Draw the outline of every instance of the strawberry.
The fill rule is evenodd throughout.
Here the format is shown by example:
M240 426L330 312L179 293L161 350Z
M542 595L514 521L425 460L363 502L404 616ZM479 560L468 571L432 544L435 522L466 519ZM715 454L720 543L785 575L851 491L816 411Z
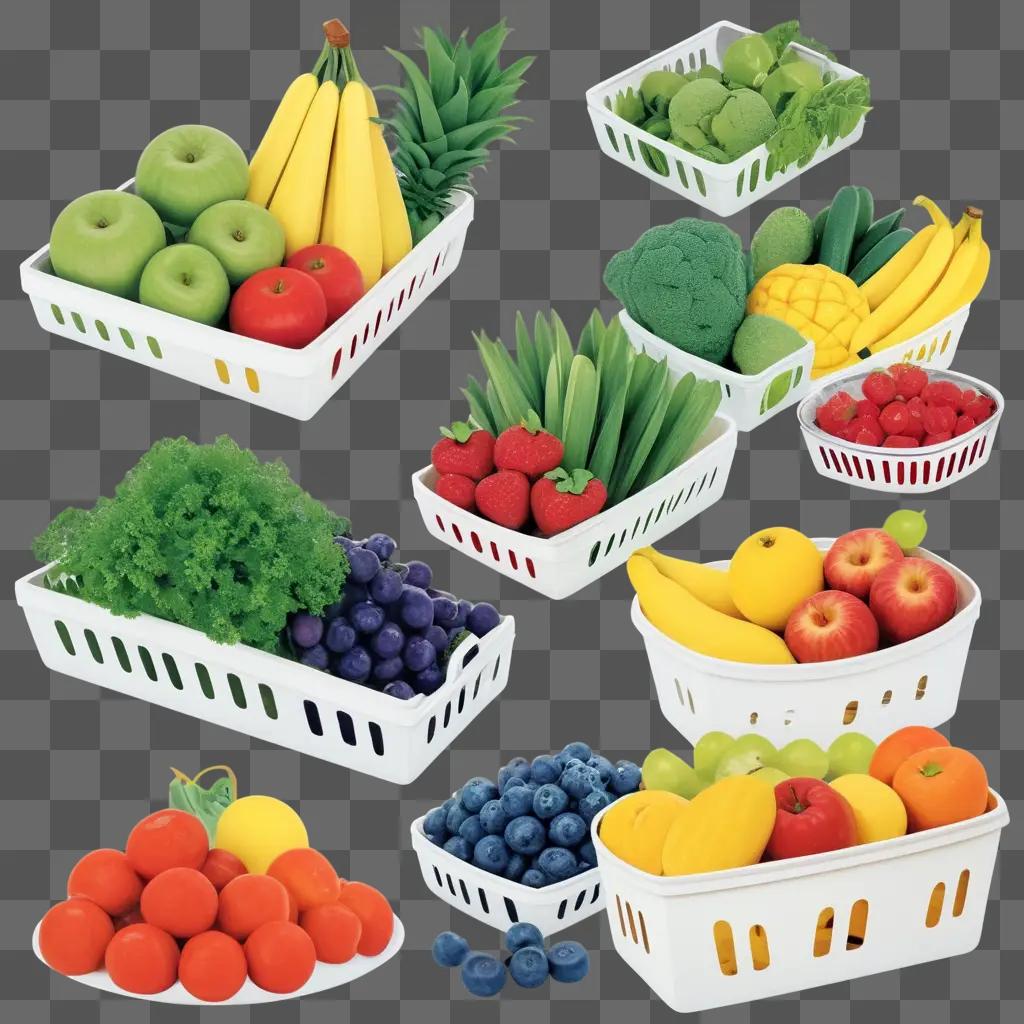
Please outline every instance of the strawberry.
M962 414L957 418L953 432L953 436L959 436L966 433L971 430L977 425L975 421L970 415Z
M951 381L932 381L926 385L920 395L929 406L947 406L955 411L961 407L961 393L956 384Z
M907 436L916 437L919 441L926 432L923 422L923 414L927 406L919 396L914 396L905 403L910 417L909 423L904 429L903 433Z
M856 417L870 419L877 421L880 415L880 407L874 402L868 399L862 399L857 402L856 413Z
M460 508L470 512L475 511L475 491L476 483L468 477L453 473L441 475L435 487L435 491L439 496Z
M834 436L842 436L845 429L849 423L857 415L857 403L847 391L839 391L817 408L816 415L816 422L820 429Z
M907 400L920 395L928 383L927 373L920 367L910 364L897 364L889 368L889 372L895 383L896 396Z
M486 518L499 525L511 529L518 530L528 521L530 510L530 482L526 475L516 470L501 469L484 478L476 485L475 496L478 511Z
M962 409L963 414L971 417L977 424L988 418L994 412L995 404L993 400L987 396L975 394L973 398L964 402Z
M942 405L929 405L922 414L922 421L927 433L934 434L952 432L956 424L957 415L953 407Z
M608 496L605 485L588 471L576 468L571 475L559 467L545 474L533 484L530 499L530 504L536 524L541 533L548 536L564 531L598 514L604 506Z
M879 424L884 433L899 435L910 425L910 414L904 402L900 401L892 401L882 409L879 419Z
M876 371L869 374L862 384L861 388L864 398L883 408L896 397L897 392L895 380L886 371Z
M883 447L890 448L909 448L918 447L919 443L917 439L909 436L897 434L892 434L886 438L883 443Z
M434 468L441 475L458 474L479 482L494 469L493 454L495 439L489 432L472 428L465 422L454 422L450 428L441 427L442 439L436 442L431 451L431 461Z
M876 446L881 445L884 435L883 431L877 419L858 416L847 426L845 435L846 439L856 443ZM861 439L866 436L867 440Z
M952 434L947 431L937 434L929 434L925 436L921 442L921 446L930 446L939 444L952 439Z
M562 461L564 450L563 442L554 435L542 429L540 420L535 411L531 410L519 426L510 427L500 434L494 446L494 464L499 469L518 470L534 480L558 466Z

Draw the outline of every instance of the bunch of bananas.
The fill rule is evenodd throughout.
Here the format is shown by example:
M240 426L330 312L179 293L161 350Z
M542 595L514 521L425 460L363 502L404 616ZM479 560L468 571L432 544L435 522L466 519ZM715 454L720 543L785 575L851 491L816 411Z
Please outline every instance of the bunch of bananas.
M318 241L343 249L358 264L367 290L412 249L411 231L396 172L379 124L373 93L360 76L350 48L349 31L336 18L324 23L326 42L312 71L298 76L287 89L251 161L248 199L270 209L285 229L287 256Z

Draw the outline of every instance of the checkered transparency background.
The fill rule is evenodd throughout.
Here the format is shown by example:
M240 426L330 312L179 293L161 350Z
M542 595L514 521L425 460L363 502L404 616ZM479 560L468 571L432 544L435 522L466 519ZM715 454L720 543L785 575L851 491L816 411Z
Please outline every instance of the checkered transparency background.
M611 757L641 758L651 746L685 747L658 713L639 640L627 617L628 586L622 569L567 601L553 603L434 543L422 527L408 483L438 425L466 414L457 388L478 367L470 331L509 332L514 312L556 307L575 331L596 302L614 312L600 279L605 260L651 225L698 212L687 202L598 155L582 98L586 87L723 17L758 29L793 16L871 79L875 105L861 142L729 222L744 237L773 205L799 202L812 214L845 182L868 185L882 211L925 193L958 210L968 201L982 205L993 261L989 284L973 309L956 367L1000 385L1008 398L999 450L986 468L952 490L911 504L928 510L930 544L978 580L985 598L951 738L977 752L1017 816L1006 832L980 949L969 956L704 1015L719 1022L1010 1022L1024 1015L1024 630L1024 477L1020 276L1024 183L1024 5L1017 0L749 0L553 0L301 0L3 0L0 34L0 511L0 559L8 582L31 569L30 540L60 508L106 495L152 441L172 434L207 442L225 431L266 458L282 457L307 490L353 518L356 531L395 533L404 556L427 558L440 581L468 598L493 600L517 618L518 638L509 688L415 784L401 789L44 671L9 588L0 614L0 1019L16 1022L269 1021L543 1021L572 1014L603 1021L668 1019L667 1010L615 955L603 917L572 930L592 952L593 970L581 985L505 991L500 1001L469 1001L456 978L433 966L428 949L437 931L454 926L478 948L495 950L499 936L436 902L424 889L408 840L409 822L472 774L492 774L509 755L541 753L581 737ZM520 111L533 119L478 177L476 216L460 268L312 421L303 425L39 331L18 285L18 261L45 241L52 218L73 196L130 178L139 150L157 131L185 121L215 124L252 149L287 83L316 57L320 21L336 14L350 25L362 73L373 83L396 79L385 44L411 50L419 24L478 31L504 15L515 30L508 57L537 53ZM70 864L87 848L121 844L133 822L165 801L170 765L189 771L222 761L234 765L244 791L271 793L297 804L318 846L349 876L376 884L391 898L408 931L399 959L345 990L258 1010L174 1009L99 995L40 966L27 947L33 924L62 890ZM791 411L742 438L724 500L667 542L689 556L723 557L754 528L784 523L818 536L879 523L895 502L819 479L802 449Z

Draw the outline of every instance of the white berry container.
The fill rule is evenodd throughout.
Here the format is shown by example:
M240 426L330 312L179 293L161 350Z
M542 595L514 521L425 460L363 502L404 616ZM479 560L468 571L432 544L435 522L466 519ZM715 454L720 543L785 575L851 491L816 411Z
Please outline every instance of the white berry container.
M472 558L550 598L561 599L577 592L625 562L636 548L655 543L717 502L724 491L738 441L734 421L717 414L698 442L692 455L680 466L655 483L592 518L554 537L546 538L504 528L476 514L461 509L434 493L438 475L429 465L412 476L413 493L429 534Z
M612 854L598 836L606 809L593 820L592 835L607 901L608 920L616 952L674 1012L694 1012L743 1003L963 954L975 949L980 940L1001 831L1010 820L1005 801L993 791L986 813L973 819L902 837L822 854L691 876L660 877L645 873Z
M637 323L624 309L619 314L620 321L632 345L657 361L667 359L670 373L675 380L691 372L699 377L719 381L723 398L718 412L735 420L738 431L749 431L798 402L812 388L811 371L814 354L813 342L805 341L805 345L756 375L746 375L727 367L717 365L678 348Z
M954 717L972 634L980 612L981 594L976 584L954 565L923 549L913 549L913 555L940 564L954 576L958 592L957 611L948 622L929 633L902 644L860 656L820 663L766 665L729 661L694 652L661 633L645 616L636 597L631 604L631 619L643 638L661 711L668 722L693 744L710 731L720 730L733 735L757 732L779 747L796 738L809 738L827 748L842 732L861 732L878 741L906 725L938 726ZM833 539L814 539L822 553L830 549ZM727 569L728 561L709 562L715 568Z
M831 380L824 388L804 398L797 413L803 438L815 470L824 477L849 485L896 495L929 493L958 483L986 464L994 446L995 436L1005 405L1002 394L991 385L962 373L929 370L929 379L935 381L950 380L962 389L970 388L993 399L996 404L992 415L965 433L940 444L910 449L888 448L857 444L828 434L816 425L817 408L841 390L847 390L856 398L861 394L860 386L869 374L863 371Z
M599 871L596 867L567 880L536 889L491 873L462 860L430 841L423 829L424 816L411 823L411 838L424 882L428 889L446 903L475 919L504 932L516 922L532 923L547 937L600 912L605 904Z
M145 995L130 992L115 984L105 968L70 979L100 991L148 1002L200 1007L241 1006L270 1003L300 998L344 986L368 974L394 957L403 946L405 935L404 928L399 918L395 915L393 934L388 944L379 955L371 957L357 955L344 964L329 964L318 961L309 980L297 991L284 994L274 993L259 987L248 977L235 995L221 1002L211 1003L197 998L187 991L179 981L162 992ZM32 935L32 949L38 959L45 964L38 942L39 927L38 923Z
M309 420L459 264L468 227L473 218L473 198L467 193L457 192L445 219L341 317L304 348L294 350L238 335L219 327L208 326L57 277L51 270L48 244L26 259L20 267L22 289L29 297L41 329L170 374L181 379L300 420ZM134 184L131 180L120 187L126 191Z
M15 598L23 610L41 659L49 669L387 781L405 785L416 779L506 686L515 632L514 618L507 616L486 637L468 639L453 651L445 681L435 694L403 700L249 646L217 644L197 630L151 616L123 617L75 596L49 589L43 584L50 565L16 581Z
M754 30L723 20L586 90L586 103L600 149L607 156L719 216L728 217L744 209L794 179L807 170L857 142L863 133L864 117L849 135L838 139L830 146L825 139L814 156L803 168L791 163L787 170L766 179L768 149L762 144L728 164L718 164L695 155L635 126L612 112L616 94L630 86L636 91L645 75L653 70L672 70L685 73L709 63L721 68L725 50L738 38L755 34ZM795 43L792 47L802 58L843 80L854 77L857 72ZM657 161L646 154L643 147L659 153L664 173L651 167Z

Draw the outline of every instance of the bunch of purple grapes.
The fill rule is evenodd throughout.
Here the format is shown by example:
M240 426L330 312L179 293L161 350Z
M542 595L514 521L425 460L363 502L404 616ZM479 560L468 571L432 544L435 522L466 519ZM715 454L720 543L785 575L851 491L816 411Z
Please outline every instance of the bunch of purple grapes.
M481 638L497 626L501 617L493 605L485 602L474 604L432 587L432 569L423 561L396 562L396 541L386 534L376 533L361 542L342 536L335 539L346 550L351 568L340 600L326 608L320 617L303 611L289 618L288 637L300 663L373 688L405 701L419 694L432 694L444 683L447 661L455 647L470 635Z

